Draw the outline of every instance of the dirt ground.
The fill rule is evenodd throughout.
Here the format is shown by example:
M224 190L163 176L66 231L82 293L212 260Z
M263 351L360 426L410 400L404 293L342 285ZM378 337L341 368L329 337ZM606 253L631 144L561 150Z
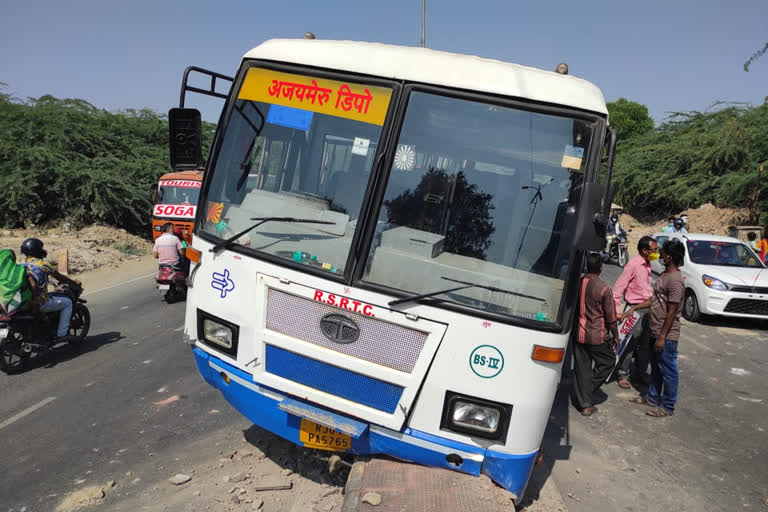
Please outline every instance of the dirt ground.
M55 512L75 512L91 510L108 510L116 512L157 511L177 512L198 511L228 512L233 511L276 512L339 512L344 499L343 489L349 470L345 464L337 464L331 473L328 458L332 452L321 452L303 449L256 427L245 427L246 422L240 422L242 429L230 428L212 432L203 439L162 458L150 457L145 464L133 467L120 478L96 485L82 482L83 486L62 497Z
M177 511L204 510L209 511L312 512L325 512L340 511L343 500L343 487L349 469L341 464L332 474L329 470L328 458L332 453L305 450L256 427L252 427L241 433L234 429L213 433L205 442L179 453L175 468L166 468L167 479L156 481L138 480L139 475L126 475L125 481L117 484L118 496L107 502L109 509L116 511L152 511L156 510ZM190 480L177 485L171 481L175 477L180 477L179 481Z
M59 251L68 249L69 274L74 275L102 268L116 268L125 264L139 261L141 258L151 254L152 242L128 233L122 229L98 225L94 225L78 230L69 230L62 226L54 229L26 230L0 230L0 248L10 248L16 251L19 257L19 247L25 238L36 237L43 240L51 261L57 262Z

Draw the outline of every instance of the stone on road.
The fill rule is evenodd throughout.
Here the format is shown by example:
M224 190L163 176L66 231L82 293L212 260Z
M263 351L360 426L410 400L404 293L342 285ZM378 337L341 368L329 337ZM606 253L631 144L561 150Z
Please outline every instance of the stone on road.
M180 485L184 484L188 482L192 479L191 476L183 474L177 474L175 475L169 479L169 482L175 485Z
M273 477L265 477L264 479L254 482L252 487L254 491L288 490L292 488L292 481L277 477L271 476Z
M377 506L381 504L382 500L381 495L375 492L368 492L363 496L362 501L369 504L373 506Z

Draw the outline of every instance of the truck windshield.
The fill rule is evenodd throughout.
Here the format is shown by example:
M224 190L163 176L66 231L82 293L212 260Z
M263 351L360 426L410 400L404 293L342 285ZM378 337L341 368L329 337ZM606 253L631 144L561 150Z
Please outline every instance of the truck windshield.
M208 193L202 231L221 239L227 239L254 224L253 218L278 218L270 222L263 223L236 241L240 245L294 262L310 265L332 274L343 274L393 89L354 81L339 81L254 67L248 70L223 135ZM279 218L309 219L323 222L281 222Z
M484 284L455 289L429 299L447 301L499 314L551 322L557 321L571 254L574 225L573 210L580 193L594 127L592 122L416 91L410 95L372 245L362 280L413 294L428 294L446 288L446 280ZM508 293L494 293L495 287Z
M200 189L200 181L195 182L193 181L185 182L185 186L175 186L172 180L168 181L161 181L158 188L157 198L156 203L160 204L175 205L197 205Z

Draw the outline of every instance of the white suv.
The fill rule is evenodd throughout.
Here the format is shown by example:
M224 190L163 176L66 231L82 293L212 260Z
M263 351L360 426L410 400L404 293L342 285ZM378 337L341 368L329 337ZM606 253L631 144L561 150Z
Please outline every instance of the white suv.
M681 271L685 279L686 293L683 308L683 316L690 321L696 321L704 314L756 318L768 318L768 271L757 255L744 243L734 238L704 234L657 233L653 236L661 248L664 242L672 238L680 240L685 247L685 261ZM659 261L653 261L652 270L656 273L663 273L663 264Z

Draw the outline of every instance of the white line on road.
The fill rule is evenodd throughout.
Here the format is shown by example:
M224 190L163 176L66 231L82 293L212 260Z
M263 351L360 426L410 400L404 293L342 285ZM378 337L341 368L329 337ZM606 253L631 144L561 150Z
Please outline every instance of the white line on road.
M122 285L131 283L149 277L158 275L154 272L152 273L137 277L126 281L120 282L110 286L92 291L88 291L83 295L88 295L100 292L114 288Z
M30 414L40 408L55 400L57 397L49 397L33 405L1 423L0 424L0 430L6 427Z
M697 341L691 337L692 338L686 338L686 342L689 342L702 349L708 351L712 353L717 353L716 351L709 347Z
M184 325L183 325L179 327L175 329L174 328L174 332L178 332L183 330L184 329Z

